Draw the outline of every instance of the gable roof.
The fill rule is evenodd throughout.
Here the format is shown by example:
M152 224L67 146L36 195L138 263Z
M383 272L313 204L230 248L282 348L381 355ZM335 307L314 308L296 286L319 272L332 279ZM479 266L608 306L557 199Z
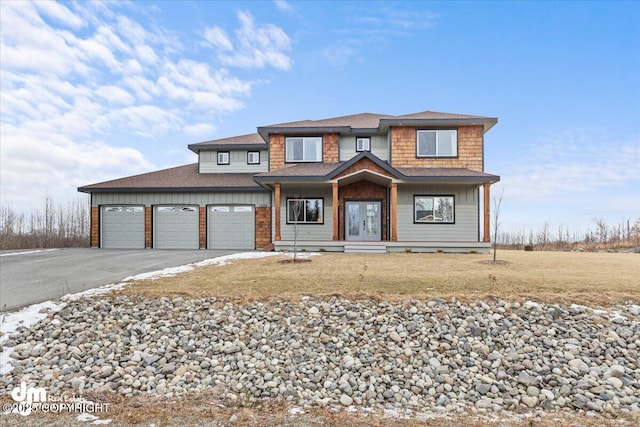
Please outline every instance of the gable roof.
M421 112L402 115L387 115L372 113L363 113L318 120L305 120L278 124L258 127L258 132L266 142L270 133L284 133L293 131L300 133L325 132L338 133L366 133L384 132L392 125L452 126L467 125L483 125L485 132L497 123L497 118L462 114L447 113L430 111Z
M201 191L266 191L253 180L254 173L199 173L198 164L194 163L162 170L89 185L78 188L78 191L87 193L102 192L138 192L145 191L168 192Z
M192 151L197 153L202 150L215 150L238 149L242 149L267 150L267 144L258 133L253 133L244 135L213 140L196 143L188 145L188 148Z

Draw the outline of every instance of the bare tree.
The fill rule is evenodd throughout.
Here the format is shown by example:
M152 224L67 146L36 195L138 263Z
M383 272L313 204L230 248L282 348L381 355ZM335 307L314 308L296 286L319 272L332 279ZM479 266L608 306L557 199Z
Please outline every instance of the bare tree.
M305 203L304 199L299 198L299 196L294 196L292 209L294 226L294 241L293 262L295 263L297 259L297 246L299 230L298 227L299 218L305 209Z
M494 235L493 244L493 262L496 262L497 245L498 233L500 224L499 220L502 201L503 199L504 189L502 189L499 196L493 198L493 214L492 212L493 222Z

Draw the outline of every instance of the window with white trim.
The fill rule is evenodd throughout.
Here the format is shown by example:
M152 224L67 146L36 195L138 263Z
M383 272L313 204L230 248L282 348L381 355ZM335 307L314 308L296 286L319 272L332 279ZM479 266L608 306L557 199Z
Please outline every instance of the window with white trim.
M323 198L311 198L295 199L291 199L287 199L287 223L291 224L293 223L306 224L323 224Z
M417 130L416 147L416 153L417 157L456 157L458 153L457 146L457 130Z
M322 162L322 137L288 137L285 141L285 158L286 162Z
M260 152L258 151L251 151L247 152L247 164L260 164Z
M454 201L454 196L416 195L418 196L414 196L414 223L443 223L450 224L454 223L454 214L455 210Z
M230 163L230 153L228 152L217 152L217 164L220 165L229 165Z
M356 151L359 152L367 151L371 151L371 141L369 137L357 137L356 140Z

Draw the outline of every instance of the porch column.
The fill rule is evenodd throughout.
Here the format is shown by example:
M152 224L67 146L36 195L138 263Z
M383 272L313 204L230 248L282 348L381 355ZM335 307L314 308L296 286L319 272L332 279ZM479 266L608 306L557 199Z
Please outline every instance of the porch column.
M339 238L339 228L338 224L339 220L339 205L338 186L338 182L332 184L333 196L333 235L332 240L336 242Z
M397 241L397 184L392 182L391 187L390 195L391 209L391 241Z
M491 239L490 232L490 187L491 183L487 182L483 184L484 202L484 231L483 242L490 243Z
M274 183L274 193L275 215L275 234L274 241L281 241L281 233L280 229L281 227L280 223L281 211L281 183Z

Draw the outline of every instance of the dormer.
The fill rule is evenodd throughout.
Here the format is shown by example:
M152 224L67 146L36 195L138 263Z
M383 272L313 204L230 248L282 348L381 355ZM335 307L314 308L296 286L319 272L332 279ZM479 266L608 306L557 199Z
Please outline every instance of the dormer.
M267 145L260 135L258 133L214 140L188 145L188 149L198 154L199 173L256 173L268 171L268 156Z

